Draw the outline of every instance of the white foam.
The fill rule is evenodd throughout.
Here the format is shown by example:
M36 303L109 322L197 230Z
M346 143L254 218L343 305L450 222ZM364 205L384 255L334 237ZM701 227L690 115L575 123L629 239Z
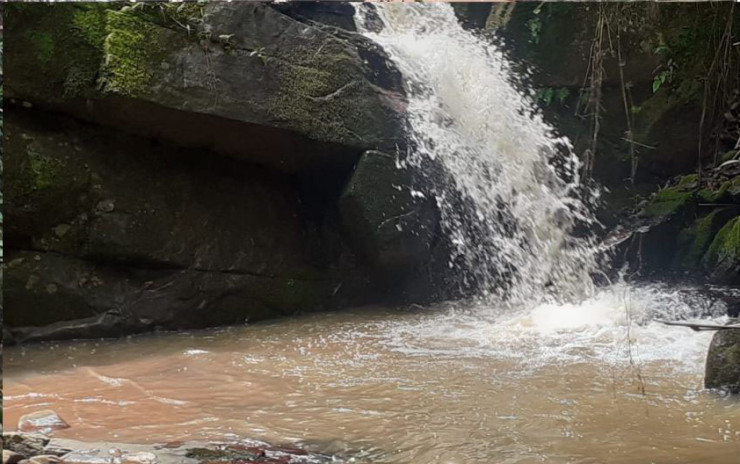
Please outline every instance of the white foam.
M613 365L636 363L666 362L678 370L701 371L712 332L694 332L687 328L663 325L659 320L701 320L721 323L727 320L724 303L708 301L698 290L690 288L672 288L656 285L632 286L618 283L579 303L554 304L548 303L512 311L483 306L464 311L453 307L426 315L413 322L389 327L388 345L394 350L412 356L479 357L508 358L533 369L554 363L573 363L588 362Z

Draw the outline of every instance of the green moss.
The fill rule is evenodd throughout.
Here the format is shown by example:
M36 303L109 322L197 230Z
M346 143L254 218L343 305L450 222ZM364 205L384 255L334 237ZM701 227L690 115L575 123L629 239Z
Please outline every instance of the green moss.
M12 14L6 14L6 49L5 58L7 85L20 95L26 95L35 99L52 102L86 95L83 88L94 89L102 57L100 29L104 27L104 15L108 6L93 4L65 4L35 3L19 10L13 7ZM73 82L67 82L71 74Z
M108 12L106 28L107 32L103 46L105 65L104 89L125 95L134 95L144 92L148 87L152 77L152 62L162 51L157 47L159 27L135 15L121 12Z
M727 193L733 197L736 197L740 195L740 175L736 176L731 180L728 183Z
M736 217L722 227L713 240L703 259L704 267L711 268L718 266L722 266L726 267L740 261L740 217Z
M678 187L691 187L695 186L698 182L699 178L698 174L689 174L691 175L687 175L680 178L678 183L677 184Z
M36 32L30 29L27 33L30 41L33 44L35 56L38 61L45 64L49 63L53 57L55 48L54 43L54 35L47 31Z
M737 156L738 152L735 150L730 150L724 153L723 153L718 156L718 160L719 164L732 160Z
M644 210L646 215L655 217L660 216L667 216L674 213L689 203L692 197L691 192L684 192L675 187L671 187L662 190L656 193L652 200Z
M680 231L677 241L677 248L678 252L674 260L674 267L682 269L693 269L698 265L710 244L713 238L722 216L719 211L715 210L706 216L697 220L689 227Z
M97 48L101 48L103 44L106 34L106 10L99 8L92 8L90 9L77 10L73 12L72 27L76 34L83 39L90 45Z
M266 75L272 76L278 81L280 90L269 106L270 113L277 120L290 121L298 126L294 129L316 138L357 145L359 140L370 143L372 139L387 139L395 130L391 125L395 117L374 95L367 95L364 84L362 70L357 68L356 61L344 48L341 42L328 39L318 51L313 48L303 47L282 51L278 56L270 56L267 52L263 58L256 56L251 59L263 61ZM365 129L362 134L353 133L349 127L357 127Z
M732 185L732 182L728 181L724 181L718 189L714 190L710 188L706 188L702 189L698 192L698 196L704 201L712 203L713 202L717 202L723 199L728 191Z
M61 166L60 161L48 157L36 152L28 152L28 167L33 190L42 190L54 186L56 180Z
M640 105L641 111L636 115L635 132L636 140L643 142L650 142L650 137L653 132L654 126L670 112L675 110L680 106L680 102L670 92L657 92Z

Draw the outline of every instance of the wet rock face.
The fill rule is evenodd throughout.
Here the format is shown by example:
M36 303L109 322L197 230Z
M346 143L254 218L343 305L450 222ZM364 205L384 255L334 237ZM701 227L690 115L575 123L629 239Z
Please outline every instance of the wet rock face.
M354 266L349 252L322 206L314 206L283 176L248 165L243 165L206 153L186 150L83 125L64 118L12 113L7 117L7 194L9 225L6 282L6 320L20 341L50 338L82 338L117 335L149 328L203 327L336 307L347 295L335 289L342 278L363 275ZM44 329L20 330L30 326Z
M714 336L710 346L706 362L705 381L705 387L715 389L725 390L735 394L740 393L740 330L732 329L728 330L719 330Z
M83 117L176 138L182 137L179 127L167 120L158 120L155 128L142 126L131 116L144 117L151 106L293 131L315 140L366 149L392 147L402 142L401 113L404 97L399 79L378 78L378 74L394 74L381 52L362 37L318 24L298 21L265 4L248 2L229 4L213 3L194 9L152 6L129 10L95 5L64 5L13 10L5 27L9 50L6 54L6 95L55 108L71 110ZM305 16L322 8L314 7L289 7ZM73 53L60 53L61 43L76 48ZM193 134L199 144L212 142ZM23 30L37 30L39 34L23 34Z
M433 200L425 197L422 192L414 190L413 170L398 169L395 155L376 151L369 151L364 153L342 195L340 202L340 209L343 225L348 232L350 238L361 252L363 257L384 273L396 273L428 256L432 247L438 221L437 214Z
M624 255L633 267L648 275L660 277L673 276L707 280L713 283L734 285L740 283L740 222L737 217L740 212L740 197L735 193L740 190L740 164L730 164L703 171L701 177L695 174L678 177L643 201L634 209L631 219L633 230L640 230L625 248Z
M405 148L404 118L405 98L401 75L378 45L353 31L351 5L312 4L210 3L203 5L38 4L12 5L5 26L6 118L6 320L8 340L21 342L55 339L109 337L150 330L210 327L359 304L414 301L404 286L413 279L417 295L432 295L425 258L446 264L445 253L434 245L437 215L429 200L412 195L415 177L380 154Z

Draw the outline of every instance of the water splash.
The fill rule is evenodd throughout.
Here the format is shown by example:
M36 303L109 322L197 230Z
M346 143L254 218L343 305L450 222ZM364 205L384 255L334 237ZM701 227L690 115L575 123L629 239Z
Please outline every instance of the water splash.
M701 372L712 332L693 333L683 327L666 326L657 320L694 320L721 324L727 320L727 304L719 300L712 300L699 288L650 284L638 286L618 283L599 290L591 297L580 302L559 304L545 303L529 308L511 310L483 305L470 308L449 302L443 311L421 315L416 322L390 326L388 345L393 350L412 356L444 358L491 358L511 360L519 364L518 374L527 375L533 371L556 364L590 363L603 366L626 366L631 360L637 365L656 362L687 372Z
M590 274L595 268L595 255L590 239L576 239L570 233L579 224L589 224L594 220L583 201L578 162L567 139L558 137L537 111L532 98L518 91L511 82L511 69L501 50L494 45L484 42L460 26L449 3L384 4L358 6L356 21L361 32L382 46L403 74L408 96L409 152L402 157L399 165L425 172L432 165L441 166L445 179L429 178L427 184L439 207L442 226L452 246L451 264L464 276L464 286L476 289L482 299L509 305L588 296L594 291Z

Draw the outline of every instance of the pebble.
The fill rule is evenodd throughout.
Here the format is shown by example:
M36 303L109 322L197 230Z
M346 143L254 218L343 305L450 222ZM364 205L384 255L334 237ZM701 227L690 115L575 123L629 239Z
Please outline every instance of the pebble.
M122 459L122 464L154 464L156 461L156 455L152 453L148 452L140 452L124 455Z

